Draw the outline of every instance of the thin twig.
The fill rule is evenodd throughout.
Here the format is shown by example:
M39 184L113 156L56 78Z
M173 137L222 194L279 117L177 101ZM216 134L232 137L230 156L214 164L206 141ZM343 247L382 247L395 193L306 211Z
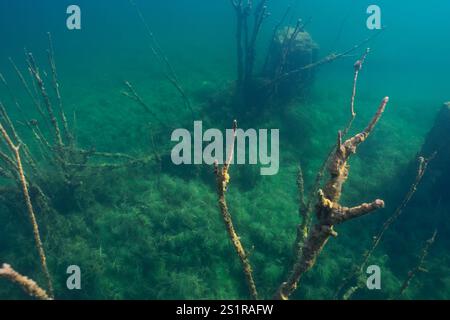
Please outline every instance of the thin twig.
M47 52L48 54L48 58L52 73L52 80L53 86L57 100L57 103L61 121L63 125L64 133L69 145L73 145L73 137L70 131L65 113L60 92L60 85L58 79L55 59L54 54L53 44L51 34L49 31L47 34L48 35L49 49Z
M56 144L60 152L64 144L61 135L59 125L57 119L54 114L53 108L49 97L37 66L33 56L30 52L27 56L28 57L27 61L30 69L38 86L43 99L52 125L54 130Z
M182 98L186 108L190 111L192 117L194 120L194 112L190 100L185 91L181 85L175 70L169 60L167 56L162 49L159 43L155 37L153 32L147 22L142 12L135 2L134 0L129 0L129 2L135 9L137 13L139 18L145 29L149 38L149 45L152 53L159 62L164 68L164 74L167 79L175 88L178 91Z
M23 75L11 57L10 56L9 60L15 71L20 81L25 89L25 90L32 101L34 106L45 123L48 127L47 118L39 102L38 98L35 97L31 91ZM30 72L31 74L31 69Z
M309 69L313 69L332 62L338 59L349 56L353 52L360 48L372 40L382 32L386 29L381 29L381 30L373 34L359 43L348 49L340 53L332 53L328 55L320 60L291 71L285 73L276 78L269 83L263 86L268 87L272 86L278 82Z
M415 179L401 203L390 217L386 220L378 233L374 236L372 244L369 250L364 253L361 263L356 267L354 267L350 273L343 281L336 291L334 297L337 298L339 294L348 284L351 280L358 276L358 274L362 273L369 260L380 243L385 233L390 227L402 214L414 195L426 172L429 162L435 158L436 153L433 154L430 158L419 157L419 163ZM356 287L350 288L351 292L346 292L344 295L348 300L353 294L365 284L358 282Z
M401 297L409 287L411 282L417 273L422 272L428 272L428 271L425 267L425 260L428 255L430 247L432 246L435 241L437 234L437 230L435 230L431 238L426 241L421 253L418 263L415 268L414 268L408 272L408 275L401 287L398 296L395 298L397 299Z
M162 125L166 127L167 126L158 116L144 101L136 91L129 81L124 81L125 86L127 87L128 91L122 91L121 93L125 96L139 104L140 106L144 108L144 110L151 114L156 121L157 121Z

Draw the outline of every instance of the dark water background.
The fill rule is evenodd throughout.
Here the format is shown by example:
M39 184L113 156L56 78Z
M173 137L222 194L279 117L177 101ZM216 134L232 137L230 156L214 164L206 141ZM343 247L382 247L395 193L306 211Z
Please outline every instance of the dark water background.
M52 216L38 215L58 297L103 299L246 298L247 294L240 267L225 233L217 208L213 182L187 168L184 173L146 171L93 174L75 196L56 193L57 212ZM339 238L332 239L294 298L329 299L345 274L369 246L373 235L396 208L414 176L415 159L442 103L449 100L450 4L446 1L378 1L386 30L369 44L372 50L363 69L358 88L356 129L364 127L383 96L392 98L386 113L374 134L351 163L352 169L343 200L348 206L379 197L386 200L388 206L379 213L353 221L338 228ZM24 71L24 47L33 52L37 60L48 73L46 32L52 33L63 99L69 118L76 113L78 142L84 147L95 146L98 150L143 155L153 151L149 132L158 130L136 105L121 95L124 80L131 81L146 102L175 127L191 125L188 114L172 86L168 84L149 49L145 31L129 1L61 1L1 0L0 5L0 70L28 111L27 98L8 61L11 56ZM322 67L317 74L312 92L307 99L292 101L287 114L262 123L260 127L278 127L281 133L281 167L278 176L259 178L236 167L237 180L229 192L229 200L236 226L247 247L256 246L251 257L262 296L269 297L285 277L292 258L291 247L298 221L294 170L301 159L307 187L311 187L316 172L347 118L354 63L361 50L354 55ZM204 105L210 96L224 89L236 76L235 39L235 16L228 0L160 1L152 0L137 2L184 86L200 119L209 117ZM386 299L395 295L410 269L414 268L423 243L438 225L439 236L426 261L429 273L417 275L404 297L416 299L448 299L450 295L450 272L448 207L428 202L427 189L421 189L417 201L411 203L397 223L390 229L373 258L383 269L383 289L377 292L362 290L357 298ZM366 9L373 1L280 1L269 1L270 16L264 25L257 47L259 60L263 59L273 27L291 4L293 25L298 18L313 19L306 29L320 46L320 56L348 49L373 33L366 28ZM0 210L0 262L7 262L36 279L41 279L30 230L23 211L9 209L5 201ZM65 289L65 268L71 264L80 265L83 271L83 290L75 292ZM66 7L77 3L82 9L82 31L70 31L65 28ZM24 298L20 290L1 281L0 298ZM2 87L0 97L8 107L8 95ZM77 205L60 205L75 197ZM162 136L160 144L169 143L169 136ZM10 103L11 117L18 116Z

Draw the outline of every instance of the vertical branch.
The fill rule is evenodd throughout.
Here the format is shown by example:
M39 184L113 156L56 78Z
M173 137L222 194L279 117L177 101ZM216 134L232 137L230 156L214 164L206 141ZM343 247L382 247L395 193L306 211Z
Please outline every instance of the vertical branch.
M292 52L293 46L298 37L299 33L304 31L305 26L312 20L310 19L303 24L302 19L298 19L296 24L294 28L287 27L280 47L280 56L276 66L275 65L275 70L271 77L276 79L286 72L288 72L287 68L290 56ZM277 92L278 88L278 83L274 82L270 89L271 95L273 95ZM313 58L311 51L310 57L311 63Z
M301 19L300 18L297 22L295 27L290 35L289 34L290 29L289 28L287 29L285 37L283 43L281 55L281 60L279 64L278 69L275 75L277 77L279 77L285 70L289 55L290 55L294 41L296 40L299 34L304 28L305 24L303 24Z
M306 204L304 192L304 179L303 172L301 164L298 167L297 179L296 183L297 183L298 192L299 204L300 202L299 209L301 210L301 214L304 215L304 211L306 208Z
M36 139L39 143L41 145L45 148L43 149L49 149L46 151L52 152L53 150L52 146L51 145L46 138L41 130L37 121L30 121L29 124L31 128L33 134Z
M236 16L236 37L237 63L237 77L238 87L251 79L253 72L255 57L255 47L257 38L260 32L263 21L268 16L266 4L267 0L261 0L256 7L254 11L253 25L251 35L248 24L249 16L253 8L253 1L249 1L245 6L243 0L230 0L234 8Z
M38 99L34 96L29 87L23 75L15 63L12 59L13 58L9 58L9 60L15 71L20 81L25 89L25 90L30 98L32 100L33 104L41 117L46 124L47 126L47 119Z
M63 127L65 136L70 147L73 145L73 138L69 128L67 119L64 110L61 96L60 91L60 86L58 80L56 65L54 56L54 52L52 39L50 31L46 34L48 35L49 49L47 52L48 58L52 73L52 80L53 86L55 93L57 99L58 109Z
M39 92L36 83L35 83L33 74L30 69L29 67L28 69L28 74L30 78L31 83L33 90L33 94L36 98L38 101L39 105L41 105L41 104L39 100ZM27 55L27 53L25 49L25 58Z
M260 32L263 21L268 16L266 2L267 4L267 0L261 0L257 6L254 13L254 17L253 30L249 41L246 50L245 80L246 82L251 80L253 75L254 64L255 64L256 49L255 49L257 38Z
M266 73L270 58L271 58L271 54L275 44L275 40L279 29L286 19L288 15L291 10L291 5L290 7L289 5L284 14L280 20L275 26L273 29L271 40L269 47L267 51L266 58L262 69L264 74L265 73Z
M248 30L244 27L247 25L246 19L247 20L246 12L243 6L243 0L230 0L235 10L236 18L236 39L237 61L237 86L239 90L242 85L244 78L244 58L243 37L243 33L245 29L246 35Z
M255 283L253 277L253 271L249 259L249 255L245 250L237 233L234 227L231 215L229 212L226 197L227 188L230 180L229 169L233 157L234 145L236 137L237 123L235 120L233 126L233 139L228 157L222 168L220 169L217 160L214 165L216 177L217 188L217 192L219 199L219 207L230 239L242 265L248 287L251 295L254 300L258 299L258 295Z
M401 297L407 289L408 289L411 282L417 273L422 272L428 272L425 268L425 260L428 255L430 247L432 246L435 241L437 234L437 230L435 230L431 238L426 241L421 253L417 266L413 269L408 272L408 275L401 287L397 299Z
M306 224L302 223L299 227L304 232L300 233L297 233L296 248L301 248L302 242L303 236L307 234L309 230L312 219L311 217L314 205L314 197L318 192L320 187L326 170L328 165L331 160L333 155L336 151L336 149L340 149L342 145L342 140L348 132L356 116L356 113L354 113L354 101L356 94L356 87L359 73L365 61L367 54L371 51L367 48L366 51L358 61L354 65L354 72L355 70L352 93L351 102L352 117L351 119L343 131L339 131L338 136L337 144L331 147L316 176L314 185L310 192L305 208Z
M351 99L350 106L351 117L346 127L343 131L343 136L346 136L351 127L356 116L355 107L354 109L356 93L358 77L367 56L371 49L367 48L365 52L361 57L360 59L355 62L354 67L354 73L353 86Z
M39 128L36 124L31 121L27 123L27 125L31 131L32 134L40 151L41 156L43 159L52 160L52 158L50 155L52 151L52 148L46 139L41 134Z
M61 134L58 122L55 116L51 102L46 90L44 83L41 77L35 61L33 55L30 53L28 53L28 61L29 67L39 88L41 94L49 116L50 117L50 121L53 127L55 136L55 141L59 152L62 152L64 144L62 140Z
M20 145L16 146L13 142L1 123L0 125L0 133L14 156L19 176L20 183L29 218L33 229L35 244L39 254L42 269L46 279L49 292L51 297L53 297L53 287L51 278L48 270L45 253L41 239L38 224L35 215L28 189L28 186L24 172L19 151Z
M371 49L367 48L366 51L360 59L355 62L354 67L354 72L353 89L351 99L351 114L353 117L357 115L356 114L354 109L354 105L356 93L356 87L359 73L361 70L367 56Z
M307 238L311 215L309 214L305 197L304 185L304 181L303 172L300 164L298 168L297 179L297 184L299 207L299 217L301 218L301 222L297 228L297 238L295 242L295 246L294 248L296 256L301 252L305 239Z

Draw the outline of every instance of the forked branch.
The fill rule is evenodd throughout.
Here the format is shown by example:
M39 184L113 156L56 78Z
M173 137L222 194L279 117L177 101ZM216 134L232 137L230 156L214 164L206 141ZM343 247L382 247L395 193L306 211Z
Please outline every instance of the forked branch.
M336 150L329 164L328 169L330 177L326 185L323 190L318 190L319 201L316 207L317 222L306 239L303 247L298 256L287 281L282 284L274 296L275 299L287 300L291 294L295 291L302 276L314 266L317 258L331 236L335 237L337 234L334 230L334 226L349 220L372 212L380 208L384 207L384 201L378 199L369 204L365 203L355 207L349 208L341 206L339 202L341 197L342 188L348 177L349 170L348 161L351 155L355 154L358 146L367 139L377 123L385 109L389 100L387 96L382 101L375 115L365 130L342 143L342 136L339 132Z

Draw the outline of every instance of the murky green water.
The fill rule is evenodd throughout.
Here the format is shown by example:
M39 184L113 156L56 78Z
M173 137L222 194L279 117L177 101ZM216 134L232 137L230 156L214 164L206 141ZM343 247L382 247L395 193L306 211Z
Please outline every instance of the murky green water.
M372 48L359 75L355 107L357 114L349 136L364 129L384 96L391 97L386 110L372 134L351 159L349 176L340 203L349 206L384 198L386 208L335 227L339 237L330 239L313 269L304 276L292 299L331 299L352 267L359 264L381 227L401 203L416 175L417 157L443 103L449 100L448 75L450 71L448 5L447 1L378 2L385 31L342 58L314 69L314 76L308 76L302 86L271 99L257 90L251 94L253 106L236 98L236 18L230 1L136 1L191 105L192 112L173 83L167 80L167 65L152 54L150 39L136 9L127 1L76 1L81 10L81 30L68 30L66 25L68 1L3 0L0 4L0 70L10 89L0 83L0 99L37 164L38 174L25 162L25 170L57 299L244 299L249 297L242 269L229 239L219 211L213 167L204 164L175 166L170 157L172 131L182 127L192 132L195 120L203 121L204 128L230 129L234 118L243 129L279 129L279 173L261 177L258 165L231 165L227 198L234 225L249 255L260 297L270 298L286 278L294 260L293 247L300 218L296 178L298 164L302 165L307 196L313 187L316 174L350 116L350 101L355 62L368 47ZM381 268L381 290L359 289L352 299L388 299L396 297L409 272L418 265L424 243L437 228L438 234L423 264L428 273L418 272L401 298L410 299L446 299L450 298L449 211L449 185L441 184L447 175L449 122L443 129L435 166L432 161L416 194L385 234L368 262ZM291 4L283 26L295 27L298 17L307 23L304 28L318 46L316 62L332 52L342 53L379 31L366 28L368 1L281 1L268 1L268 11L255 44L254 78L268 85L261 71L275 26ZM46 288L26 210L14 177L0 180L0 263L8 263L21 273L31 277ZM47 32L51 32L64 112L77 146L65 145L92 155L94 151L112 153L113 157L94 157L77 169L72 166L78 159L66 158L64 170L58 164L51 123L44 123L9 61L10 56L21 71L33 97L45 111L45 105L26 66L24 51L32 52L56 111L59 103L52 86L52 71L47 58ZM15 285L0 278L0 299L23 299L28 297ZM67 290L67 269L71 264L81 267L81 290ZM28 121L36 119L51 148L37 142ZM131 84L143 103L129 98L126 80ZM46 197L46 207L33 185L39 185ZM3 141L0 151L10 154ZM3 159L0 168L9 168ZM432 145L424 148L430 154Z

